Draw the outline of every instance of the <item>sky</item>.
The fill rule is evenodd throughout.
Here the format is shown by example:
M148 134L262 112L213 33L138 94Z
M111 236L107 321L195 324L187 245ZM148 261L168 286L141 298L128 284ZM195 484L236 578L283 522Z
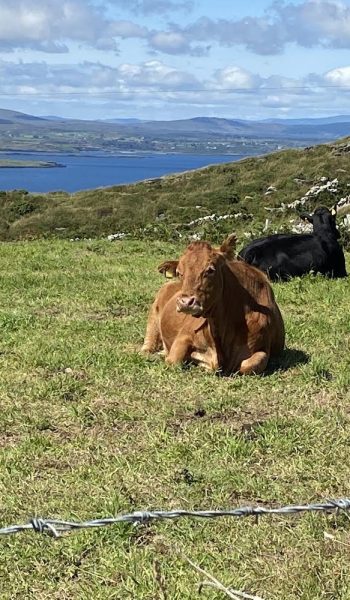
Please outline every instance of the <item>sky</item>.
M131 118L165 120L203 116L248 119L317 117L350 114L350 0L137 0L0 0L0 107L40 115L50 115L86 119Z

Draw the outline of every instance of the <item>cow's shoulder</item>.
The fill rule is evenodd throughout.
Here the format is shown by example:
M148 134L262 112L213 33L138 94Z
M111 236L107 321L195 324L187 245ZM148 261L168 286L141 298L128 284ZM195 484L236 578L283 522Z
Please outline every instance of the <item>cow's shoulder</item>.
M252 265L240 260L234 260L227 263L231 271L240 285L258 305L267 307L273 305L275 301L274 293L266 273Z
M265 273L259 269L252 265L241 260L235 260L227 261L227 265L233 274L237 277L241 284L249 283L252 279L253 280L260 283L269 285L268 279Z

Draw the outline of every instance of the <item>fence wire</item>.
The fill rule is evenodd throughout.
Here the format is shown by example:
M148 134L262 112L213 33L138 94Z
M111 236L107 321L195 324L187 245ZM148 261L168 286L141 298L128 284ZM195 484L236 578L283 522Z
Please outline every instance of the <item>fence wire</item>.
M344 498L333 500L329 500L323 503L318 503L302 505L290 505L273 508L258 506L249 506L232 509L216 510L191 510L153 511L139 511L118 516L84 521L68 521L56 519L46 519L38 517L31 518L28 523L0 528L0 535L9 535L31 530L38 533L46 533L57 538L63 533L84 529L104 527L121 523L144 524L159 520L176 520L181 518L212 519L227 517L258 517L268 515L289 515L307 512L327 512L339 510L346 511L350 510L350 498Z

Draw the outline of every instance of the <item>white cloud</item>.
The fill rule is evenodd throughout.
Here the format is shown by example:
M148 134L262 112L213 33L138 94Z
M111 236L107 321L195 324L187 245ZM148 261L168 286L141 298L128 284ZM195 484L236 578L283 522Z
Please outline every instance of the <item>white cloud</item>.
M93 0L16 0L0 0L0 50L4 52L10 52L16 49L35 50L50 53L68 53L70 43L77 42L100 50L117 52L118 48L117 39L138 38L145 41L153 52L160 52L168 54L185 54L198 56L208 51L206 47L192 47L191 41L174 26L167 31L151 30L144 26L127 19L119 20L111 18L106 12L107 4L102 8L93 3ZM138 6L144 12L161 12L174 8L175 4L167 0L151 1L132 1L124 3L131 11ZM190 5L186 2L179 5Z
M261 104L263 106L269 108L277 109L281 109L290 108L292 104L293 100L290 96L276 95L267 95L266 97L262 99Z
M184 35L174 32L160 32L153 35L151 39L151 44L153 48L172 53L178 53L184 50L188 51L188 44Z
M257 54L266 55L280 54L288 43L295 43L303 47L311 47L315 46L341 48L350 48L350 6L339 0L305 0L299 4L287 3L275 0L262 17L247 16L238 20L201 18L180 30L191 43L214 41L222 46L233 46L240 45Z
M237 66L230 66L216 71L214 75L218 87L224 89L245 91L258 87L261 82L261 78Z
M185 0L178 2L173 0L0 0L0 50L9 52L15 49L28 49L54 53L68 53L71 42L77 42L100 50L117 52L118 40L133 38L143 40L152 52L176 55L202 56L208 53L212 43L227 47L242 46L257 54L270 55L282 53L288 44L294 43L307 48L317 46L328 48L350 48L350 5L340 0L304 0L298 3L274 1L263 16L256 17L248 15L240 19L213 19L204 16L184 26L169 22L165 30L149 28L133 20L112 18L116 7L138 15L155 15L159 17L176 10L191 11L192 2Z
M207 53L209 49L209 47L192 46L190 42L183 33L175 31L161 31L155 33L149 37L149 45L154 50L169 54L186 54L194 56L201 56Z
M153 59L139 63L121 63L117 66L106 65L99 62L85 61L78 64L50 64L44 61L30 62L19 62L0 60L0 75L3 91L16 91L16 86L30 85L37 88L38 92L59 90L63 87L74 89L96 89L101 93L136 89L171 90L175 92L201 90L206 98L211 96L224 98L227 90L227 97L232 97L232 93L259 93L267 96L283 94L294 95L310 95L312 91L311 86L315 76L301 80L276 75L264 78L236 65L229 65L214 71L211 76L209 72L206 78L200 81L189 71L178 69L157 59ZM350 67L343 67L328 72L317 79L316 86L326 82L350 85Z
M329 85L340 86L350 89L350 65L345 67L337 68L329 71L325 74L324 79Z
M202 17L192 24L186 27L183 31L191 42L199 41L203 42L214 41L222 46L228 46L243 45L248 49L259 54L275 54L281 51L285 42L285 36L283 31L281 31L278 24L270 21L266 18L257 18L248 16L238 21L221 19L215 20L206 17Z
M10 51L16 48L27 48L41 50L45 52L54 52L67 51L67 40L82 42L102 49L117 50L117 45L110 31L110 23L104 16L101 10L82 0L38 0L0 0L0 49L4 51Z
M195 89L199 87L199 83L195 77L189 73L175 69L157 60L150 60L139 65L131 64L121 64L118 70L120 76L123 80L123 83L131 88L156 88L162 90L170 90L174 91L184 89Z
M147 28L126 20L122 20L120 21L115 21L111 23L108 29L111 35L120 37L121 38L148 38L149 32Z
M294 41L304 47L311 47L317 45L328 47L333 47L346 48L350 47L350 7L345 2L338 0L307 0L298 5L290 3L286 5L274 1L273 8L276 12L276 17L280 19L281 26L285 27L289 41Z
M53 95L62 93L66 94L80 92L90 94L96 93L100 96L116 93L134 93L148 95L152 90L163 91L177 91L183 89L198 89L199 83L194 76L187 72L176 69L156 60L147 61L140 64L131 64L125 63L115 67L86 61L80 64L72 65L50 65L45 62L24 63L22 62L16 63L8 61L0 60L0 78L4 83L1 90L7 94L23 94L29 91L38 95L46 94Z

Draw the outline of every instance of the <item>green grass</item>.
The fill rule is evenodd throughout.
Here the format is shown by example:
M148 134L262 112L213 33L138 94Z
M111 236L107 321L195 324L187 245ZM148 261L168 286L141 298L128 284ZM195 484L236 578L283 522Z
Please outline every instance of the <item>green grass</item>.
M144 357L140 353L149 304L162 281L155 268L162 259L178 255L177 246L160 242L94 242L38 241L0 245L1 286L0 291L0 524L24 523L33 515L83 520L142 509L219 508L260 503L268 505L318 501L332 497L349 496L350 386L350 280L331 281L312 276L273 286L285 319L288 349L265 376L221 378L196 368L168 368L161 357ZM350 582L349 537L349 517L345 515L308 514L297 517L236 520L161 522L135 528L126 525L74 533L57 541L32 533L0 538L0 599L93 599L183 600L196 598L200 576L176 554L175 547L227 585L276 600L349 600ZM204 589L203 598L222 598L218 591ZM324 532L331 533L336 541L325 539ZM155 573L159 567L164 583Z

